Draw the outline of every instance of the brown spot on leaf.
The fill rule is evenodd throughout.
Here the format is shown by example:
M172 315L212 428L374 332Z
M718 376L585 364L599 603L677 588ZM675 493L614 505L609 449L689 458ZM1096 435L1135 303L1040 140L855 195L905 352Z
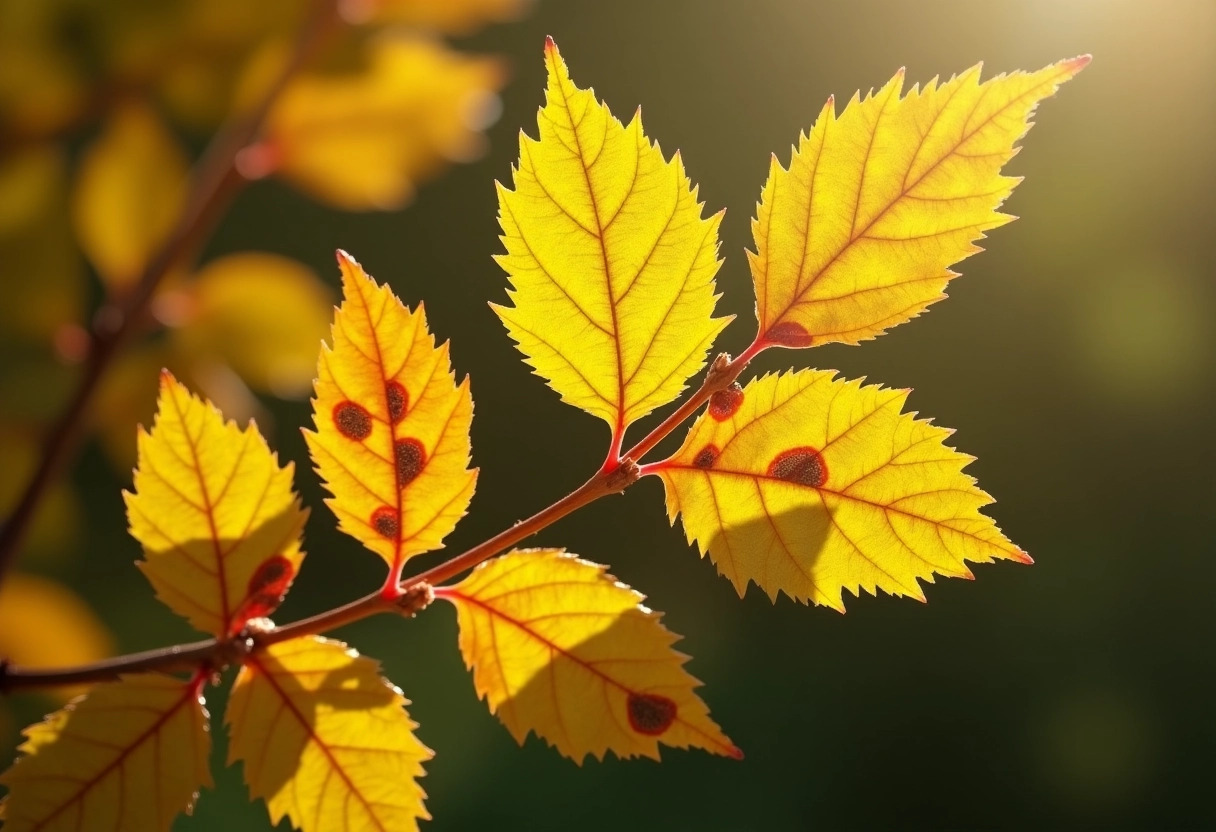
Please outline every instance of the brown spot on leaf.
M246 596L234 615L230 629L232 634L238 633L250 619L266 617L278 607L287 591L294 576L295 569L291 561L284 557L276 555L263 562L255 571L248 583Z
M677 706L674 701L662 695L630 693L627 702L628 718L633 729L645 735L656 736L665 732L675 720L677 712Z
M347 400L336 405L333 410L333 420L340 433L350 439L357 441L364 441L371 435L373 426L372 418L369 412L361 406L351 401Z
M400 422L406 414L409 404L409 396L404 386L395 381L391 381L386 384L385 391L390 423L395 424Z
M706 469L711 468L715 462L720 452L716 446L710 444L702 448L693 459L692 464L696 467Z
M723 421L733 416L742 404L744 396L742 388L737 382L725 389L715 392L710 398L709 413L716 421Z
M770 464L767 472L769 476L795 483L820 488L828 479L828 470L821 454L813 447L805 446L788 450L778 455Z
M399 532L399 516L397 510L388 506L382 506L374 511L370 519L370 524L377 533L390 540L395 540Z
M399 440L395 443L394 450L398 487L403 488L420 474L426 462L426 453L421 443L417 439L408 438Z
M802 325L791 321L777 323L766 332L763 340L776 345L794 348L808 347L812 345L813 338Z

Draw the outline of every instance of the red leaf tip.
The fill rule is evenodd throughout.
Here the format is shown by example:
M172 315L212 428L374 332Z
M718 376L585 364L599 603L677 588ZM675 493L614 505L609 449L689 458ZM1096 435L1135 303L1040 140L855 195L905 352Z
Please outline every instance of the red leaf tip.
M727 755L733 759L738 760L744 759L744 752L736 746L732 744L727 751Z
M1019 562L1028 565L1035 563L1033 559L1027 552L1020 550L1015 555L1015 559Z
M1092 60L1092 54L1087 53L1062 62L1063 67L1074 72L1078 72L1085 68Z
M551 35L546 35L544 47L546 54L558 53L558 49L554 40Z

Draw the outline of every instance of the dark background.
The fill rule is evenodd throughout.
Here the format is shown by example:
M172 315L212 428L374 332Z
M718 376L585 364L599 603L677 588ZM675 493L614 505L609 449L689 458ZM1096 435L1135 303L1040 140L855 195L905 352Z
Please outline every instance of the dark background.
M751 340L754 302L743 250L771 151L782 158L828 97L879 86L905 64L910 84L986 61L986 75L1092 52L1094 64L1046 103L1010 172L1027 177L1006 207L1024 219L993 233L984 253L964 262L947 303L867 345L763 354L754 371L811 365L914 390L911 407L957 430L956 446L980 458L969 470L999 501L989 512L1037 564L977 566L975 582L943 581L926 589L928 605L891 597L847 599L847 615L749 593L744 601L668 525L654 480L559 523L534 539L604 563L666 613L716 719L747 755L744 762L669 750L663 760L573 764L534 738L521 750L475 695L456 648L455 614L443 604L414 621L368 620L341 632L405 690L422 739L438 752L424 781L436 829L1215 829L1216 659L1213 636L1216 295L1212 195L1216 179L1216 6L1209 0L1041 0L1003 3L618 0L601 4L552 0L518 22L490 28L463 44L509 58L513 72L487 156L427 186L402 213L350 215L330 211L271 181L242 195L206 255L251 248L285 253L309 263L337 286L332 250L344 247L411 304L423 298L435 333L450 340L457 372L472 375L474 461L482 473L470 515L448 541L454 551L475 543L575 487L601 461L608 433L599 421L565 405L526 368L485 301L504 299L492 180L508 178L520 127L533 133L542 97L544 35L555 37L575 77L624 117L642 104L647 132L669 153L679 148L710 212L725 206L721 310L739 315L718 346L736 352ZM63 571L114 629L124 652L198 637L157 602L133 566L139 546L126 535L118 476L92 446L74 473L88 512L87 550ZM297 485L314 511L307 530L308 565L277 618L288 621L366 593L381 579L381 562L335 531L297 429L311 420L306 404L276 404L271 444L297 463ZM248 803L238 769L224 769L223 693L210 696L218 781L176 830L265 830L265 807Z

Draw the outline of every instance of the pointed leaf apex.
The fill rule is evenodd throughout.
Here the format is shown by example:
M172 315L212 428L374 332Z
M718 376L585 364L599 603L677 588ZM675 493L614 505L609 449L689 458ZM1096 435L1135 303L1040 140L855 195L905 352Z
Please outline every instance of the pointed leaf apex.
M559 54L558 48L552 36L546 34L544 50L548 54Z
M343 249L336 249L335 254L336 260L339 266L350 263L354 263L355 261L353 257Z

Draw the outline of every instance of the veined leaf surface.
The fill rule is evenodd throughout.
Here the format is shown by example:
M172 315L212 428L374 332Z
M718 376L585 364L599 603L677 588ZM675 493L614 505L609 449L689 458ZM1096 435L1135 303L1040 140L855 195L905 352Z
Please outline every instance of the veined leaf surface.
M293 463L281 466L252 422L243 431L211 405L192 394L167 372L162 372L157 414L151 432L140 430L133 492L124 492L131 533L142 544L146 559L138 563L163 602L199 629L218 636L238 632L250 618L267 616L277 607L297 573L304 556L299 540L308 513L292 490Z
M91 692L26 729L19 759L0 780L10 790L3 804L4 832L87 832L119 829L125 832L160 832L170 828L177 813L191 809L200 787L212 785L208 767L210 747L208 716L195 684L151 673L127 676L116 682L97 685Z
M659 759L658 742L677 747L699 747L714 753L740 758L742 754L709 717L707 707L693 691L700 683L682 668L687 657L671 648L678 637L661 625L660 615L642 605L643 596L605 573L605 567L557 550L517 550L483 564L455 587L436 589L436 595L456 604L460 629L460 647L478 692L521 745L531 730L578 763L589 753L600 759L609 749L620 757L643 756Z
M339 519L339 527L385 559L397 572L408 557L437 548L464 515L475 488L477 469L469 469L472 404L468 378L456 385L446 342L436 347L421 304L412 312L386 286L377 285L349 255L339 252L345 300L335 314L331 345L322 345L314 403L315 432L304 431L315 465L333 497L326 501Z
M422 763L434 755L412 734L415 726L404 708L408 703L399 690L380 677L378 662L360 656L341 642L310 636L277 643L247 658L234 685L226 717L230 730L229 764L243 760L246 781L253 796L265 798L272 824L285 817L305 832L379 832L417 829L417 818L430 818L422 802L426 796L415 780L423 775Z
M752 228L757 250L748 254L756 289L760 340L794 348L835 341L854 344L910 319L944 296L943 287L956 274L947 267L981 250L974 242L1014 218L996 210L1021 180L1001 175L1001 168L1017 151L1015 144L1026 132L1036 105L1088 64L1088 55L1028 73L1017 72L980 83L980 64L939 86L935 80L901 98L903 70L863 102L856 94L838 118L830 98L809 134L801 137L787 170L774 157Z
M679 452L650 469L664 480L670 521L680 515L690 544L695 540L742 595L753 580L774 600L779 592L843 611L842 589L925 598L917 579L933 580L933 574L971 578L964 561L1029 560L979 509L993 501L961 470L973 459L942 444L952 432L901 411L908 392L834 379L831 371L806 370L754 380L725 408L708 407L692 428Z
M625 127L589 91L575 87L556 46L549 40L545 52L548 74L547 102L538 115L539 140L521 134L519 164L513 176L514 191L498 185L500 220L507 253L496 258L511 278L510 306L494 306L528 362L565 400L607 421L618 440L626 425L677 397L691 375L703 366L708 348L729 319L712 317L717 297L714 292L720 212L706 220L678 153L668 162L643 133L639 112Z

